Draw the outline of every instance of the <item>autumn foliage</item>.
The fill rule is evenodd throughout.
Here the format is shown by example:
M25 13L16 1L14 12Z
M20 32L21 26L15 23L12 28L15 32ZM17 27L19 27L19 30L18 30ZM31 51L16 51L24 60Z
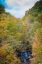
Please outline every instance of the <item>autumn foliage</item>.
M34 6L28 11L27 12L23 18L22 19L18 18L15 17L10 14L11 13L5 12L5 11L4 7L0 5L0 12L1 10L0 15L0 64L21 64L20 60L17 56L18 53L15 51L25 51L23 50L28 51L29 49L32 53L33 58L34 58L31 63L32 64L40 64L38 63L42 62L42 1L41 0L37 2L36 2Z

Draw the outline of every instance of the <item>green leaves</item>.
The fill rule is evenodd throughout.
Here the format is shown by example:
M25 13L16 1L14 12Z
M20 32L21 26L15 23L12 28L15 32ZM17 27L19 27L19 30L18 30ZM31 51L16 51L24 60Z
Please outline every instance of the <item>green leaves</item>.
M41 23L40 23L37 21L35 22L32 24L31 23L31 27L29 31L29 34L33 36L36 30L41 27Z
M0 14L5 12L5 9L3 5L0 5Z

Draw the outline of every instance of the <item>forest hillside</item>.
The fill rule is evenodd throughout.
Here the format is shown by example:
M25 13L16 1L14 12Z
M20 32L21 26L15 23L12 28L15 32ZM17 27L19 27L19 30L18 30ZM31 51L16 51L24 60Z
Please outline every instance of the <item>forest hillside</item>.
M18 53L22 51L22 52L25 51L30 51L33 53L31 55L33 58L30 57L31 61L30 59L31 62L28 64L37 64L42 63L42 0L38 0L40 1L37 1L33 7L25 12L25 16L24 16L21 18L17 18L11 15L10 13L6 12L5 11L5 7L2 5L0 5L0 64L21 64L21 61L19 57L18 58Z

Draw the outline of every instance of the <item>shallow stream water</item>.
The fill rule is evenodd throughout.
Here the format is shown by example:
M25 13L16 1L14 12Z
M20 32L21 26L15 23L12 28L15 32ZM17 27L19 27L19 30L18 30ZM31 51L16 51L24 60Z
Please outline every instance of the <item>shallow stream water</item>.
M27 60L28 58L31 54L30 52L21 52L21 56L22 60L21 59L22 64L28 64Z

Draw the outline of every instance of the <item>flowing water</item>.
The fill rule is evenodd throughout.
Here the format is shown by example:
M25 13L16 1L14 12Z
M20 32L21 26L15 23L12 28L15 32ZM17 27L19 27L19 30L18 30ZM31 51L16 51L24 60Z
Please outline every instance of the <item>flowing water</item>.
M22 64L28 64L27 59L31 54L30 52L21 52L22 62Z

